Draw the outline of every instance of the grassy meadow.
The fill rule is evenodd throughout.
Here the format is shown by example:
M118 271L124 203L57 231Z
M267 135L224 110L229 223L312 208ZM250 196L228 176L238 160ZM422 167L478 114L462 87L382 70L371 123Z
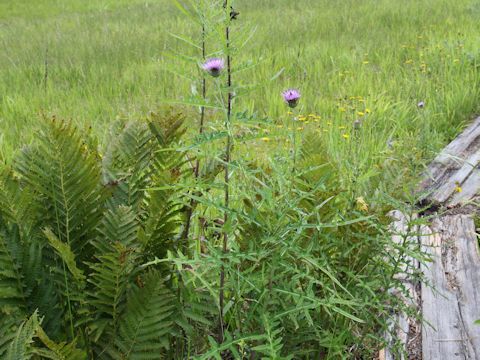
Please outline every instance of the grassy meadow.
M321 125L332 123L332 128L323 135L328 152L340 161L343 157L340 126L348 126L367 109L371 110L365 120L367 142L362 150L366 157L375 157L383 150L388 139L395 139L400 152L420 150L427 158L456 133L462 124L476 109L478 94L478 76L477 69L479 37L476 23L480 14L480 6L474 1L427 0L423 1L324 1L246 0L238 3L243 26L256 28L255 34L239 57L238 62L254 61L254 69L237 73L238 80L264 84L262 88L241 99L238 107L278 120L285 116L285 108L278 93L287 86L295 86L302 90L302 113L321 115ZM173 74L168 69L181 73L187 65L171 55L194 51L169 34L197 36L192 25L169 0L75 1L12 1L0 2L0 39L3 50L0 54L0 132L0 150L7 159L18 145L31 139L32 129L41 114L71 119L82 126L92 126L103 141L107 125L117 118L138 118L167 100L178 99L191 91L189 82ZM286 69L276 81L263 83L282 69ZM415 105L424 100L427 108L420 114ZM48 74L45 78L46 61Z
M402 287L397 275L409 266L405 254L425 260L417 245L392 243L387 212L393 208L408 209L415 200L411 192L426 164L478 113L480 89L480 3L475 0L228 0L240 14L234 21L217 0L0 0L0 263L0 316L0 339L0 357L30 359L248 359L373 359L383 346L390 314L406 305L386 289ZM201 69L201 24L206 25L206 58L231 56L233 87L224 86L227 69L216 79ZM200 83L206 77L205 132L198 135ZM297 108L289 109L280 93L287 88L298 88L302 95ZM231 48L225 46L225 27L231 31ZM208 10L196 13L189 3ZM232 115L227 104L232 99Z

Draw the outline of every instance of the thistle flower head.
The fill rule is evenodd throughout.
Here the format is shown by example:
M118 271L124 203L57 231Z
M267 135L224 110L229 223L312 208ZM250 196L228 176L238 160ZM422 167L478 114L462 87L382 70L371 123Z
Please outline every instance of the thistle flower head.
M298 104L298 102L301 96L299 91L295 89L288 89L283 92L282 95L283 98L290 108L295 108Z
M224 65L224 60L220 58L213 58L206 60L202 66L203 69L208 72L211 76L216 77L220 76L221 73L224 68L225 64Z

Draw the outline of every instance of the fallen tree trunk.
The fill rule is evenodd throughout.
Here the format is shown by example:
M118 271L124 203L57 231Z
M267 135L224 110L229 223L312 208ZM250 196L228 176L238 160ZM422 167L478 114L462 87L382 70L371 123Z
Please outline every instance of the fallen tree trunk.
M480 256L478 240L473 217L478 212L480 195L480 118L477 118L468 128L445 148L431 163L418 190L421 197L420 205L427 209L429 225L418 230L418 236L407 241L418 241L425 253L430 255L432 261L420 264L413 259L411 264L418 264L424 277L423 284L415 284L406 270L405 286L410 294L411 303L407 304L420 310L424 321L420 327L418 321L398 312L391 320L391 330L401 342L409 360L456 360L480 360L480 325L474 324L480 317ZM410 230L409 219L399 211L393 212L392 239L397 243L402 234L408 234ZM387 342L392 346L381 351L380 360L404 359L394 356L392 338L387 337Z

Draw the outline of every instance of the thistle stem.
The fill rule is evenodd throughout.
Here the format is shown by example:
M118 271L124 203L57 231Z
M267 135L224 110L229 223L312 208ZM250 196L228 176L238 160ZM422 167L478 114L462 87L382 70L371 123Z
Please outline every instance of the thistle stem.
M183 234L182 239L184 239L184 250L187 250L188 246L188 240L191 226L193 211L196 205L196 201L192 198L189 203L189 206L187 211L187 215L185 229ZM202 105L200 108L200 116L199 129L198 133L201 135L204 131L205 107ZM205 25L206 24L202 23L202 36L201 40L202 44L202 58L204 62L206 58L205 28ZM195 182L199 178L200 165L200 161L197 156L194 167L194 174ZM203 104L206 100L206 80L204 75L202 78L202 94Z
M296 165L297 151L296 140L297 136L296 131L296 119L297 119L294 115L293 120L293 127L292 138L293 136L292 143L293 148L292 155L293 159L292 174L294 174L296 170Z
M232 84L231 67L230 44L230 27L229 0L224 0L224 7L226 15L226 21L225 34L226 42L227 64L227 87L228 91L227 104L227 110L225 122L225 126L227 131L227 140L225 152L224 179L225 183L224 188L224 203L225 207L224 218L224 226L226 226L228 221L229 194L230 190L229 185L230 180L229 171L229 166L231 159L231 138L230 127L232 107L232 97L233 99L231 88ZM224 338L224 323L223 319L224 303L225 268L222 261L220 277L219 305L220 309L219 320L220 325L219 338L219 342L223 344ZM228 250L228 233L224 228L222 250L225 255Z

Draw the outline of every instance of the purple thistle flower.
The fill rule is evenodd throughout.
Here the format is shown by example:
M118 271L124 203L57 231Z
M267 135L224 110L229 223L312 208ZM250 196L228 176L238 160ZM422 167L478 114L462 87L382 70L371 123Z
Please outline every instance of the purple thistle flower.
M223 59L219 58L212 58L207 60L206 60L204 64L202 66L203 69L208 72L211 76L216 77L220 76L221 73L225 65Z
M282 96L284 100L288 105L291 108L295 108L298 104L298 102L301 96L299 91L295 89L289 89L282 92Z

